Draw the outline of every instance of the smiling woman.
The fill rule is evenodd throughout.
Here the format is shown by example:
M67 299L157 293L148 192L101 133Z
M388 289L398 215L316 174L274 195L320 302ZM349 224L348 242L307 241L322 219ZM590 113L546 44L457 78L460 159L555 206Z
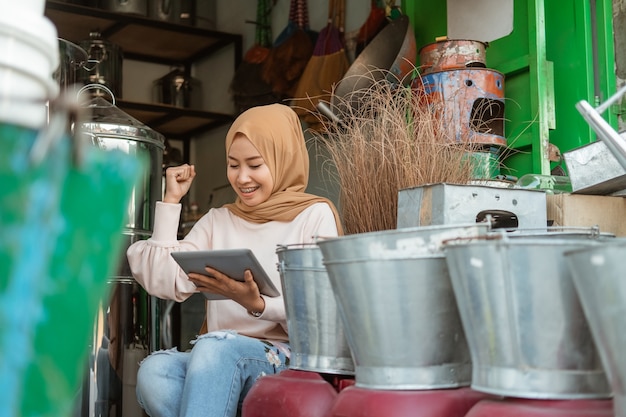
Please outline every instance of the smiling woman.
M253 144L244 134L238 133L234 138L228 153L228 160L227 175L229 182L241 200L245 205L253 207L267 200L272 193L274 182L270 171L262 156Z
M206 328L209 334L198 336L190 352L164 351L153 353L141 364L137 378L137 394L140 403L151 417L185 415L236 416L245 396L260 375L278 373L288 367L290 351L283 297L267 297L261 294L251 272L245 271L243 282L236 280L212 268L206 268L207 274L185 273L172 258L171 252L250 248L276 288L282 287L276 266L278 259L275 249L280 245L295 243L313 243L315 236L335 236L343 232L336 209L329 200L304 192L308 183L309 159L300 122L295 112L281 103L250 108L235 120L226 137L227 177L237 196L236 202L211 210L198 221L182 241L176 240L181 208L180 201L187 193L196 175L195 167L188 164L166 170L166 191L162 202L157 203L152 238L134 243L127 251L130 266L136 280L151 294L161 298L183 301L195 293L206 291L220 294L227 299L207 301Z

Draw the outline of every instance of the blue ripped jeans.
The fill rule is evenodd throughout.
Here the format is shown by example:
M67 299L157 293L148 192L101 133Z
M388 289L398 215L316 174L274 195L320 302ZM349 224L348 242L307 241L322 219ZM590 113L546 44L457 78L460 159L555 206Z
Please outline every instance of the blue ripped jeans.
M190 352L180 352L175 349L154 352L141 363L137 376L137 394L138 402L151 417L201 416L206 417L235 417L240 410L244 397L258 378L265 375L278 373L288 368L289 347L285 344L272 345L268 342L236 334L232 331L218 331L202 335L196 340Z

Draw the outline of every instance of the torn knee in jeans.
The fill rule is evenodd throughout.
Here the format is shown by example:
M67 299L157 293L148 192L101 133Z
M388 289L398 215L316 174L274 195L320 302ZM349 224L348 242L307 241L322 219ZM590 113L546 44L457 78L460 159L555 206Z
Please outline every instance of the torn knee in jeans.
M214 338L220 340L229 339L233 339L237 335L237 331L233 330L222 330L218 331L215 331L203 334L197 336L196 339L190 342L193 345L199 340L207 338Z
M143 364L144 361L148 358L152 356L161 355L165 354L165 355L173 353L177 353L178 351L176 347L174 347L174 348L158 350L151 353L147 356L142 359L139 363L139 365Z

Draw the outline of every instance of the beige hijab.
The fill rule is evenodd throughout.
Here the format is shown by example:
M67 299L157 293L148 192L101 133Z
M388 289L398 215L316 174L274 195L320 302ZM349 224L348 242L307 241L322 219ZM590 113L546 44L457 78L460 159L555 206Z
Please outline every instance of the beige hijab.
M317 202L325 202L330 206L334 214L339 234L343 234L343 230L337 210L333 203L328 199L304 192L308 184L309 168L309 158L300 121L296 113L290 107L280 104L272 104L250 108L242 113L233 123L226 136L226 149L227 155L235 136L239 133L244 134L253 144L259 152L268 166L274 181L274 188L268 200L254 207L246 206L237 198L235 203L224 205L233 213L251 222L260 223L271 221L291 221L305 209Z

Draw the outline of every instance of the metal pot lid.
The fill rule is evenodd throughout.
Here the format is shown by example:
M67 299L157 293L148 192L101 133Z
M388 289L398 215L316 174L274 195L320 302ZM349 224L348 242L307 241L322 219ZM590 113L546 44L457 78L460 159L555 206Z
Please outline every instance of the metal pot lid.
M113 103L107 100L101 96L97 96L81 105L87 109L87 116L85 121L81 124L84 131L99 136L116 137L149 142L158 145L161 149L165 149L165 137L148 126L123 111L116 106L112 93ZM93 87L91 84L82 88L89 87ZM97 87L107 89L101 85Z

